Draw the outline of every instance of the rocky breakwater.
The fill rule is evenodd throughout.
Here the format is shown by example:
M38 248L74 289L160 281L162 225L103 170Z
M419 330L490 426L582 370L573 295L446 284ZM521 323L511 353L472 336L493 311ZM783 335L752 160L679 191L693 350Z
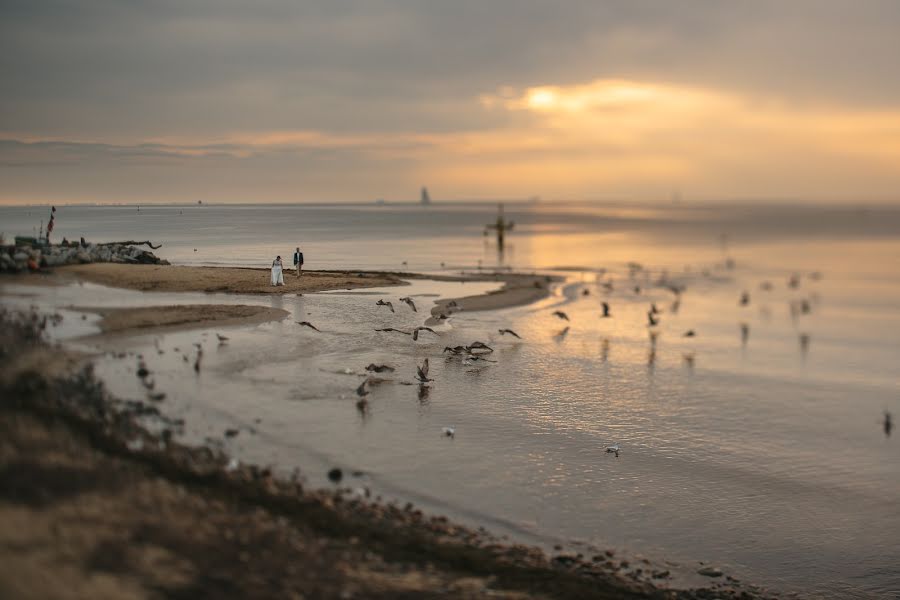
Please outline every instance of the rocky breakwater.
M14 273L39 270L44 268L74 264L82 264L102 262L144 264L169 264L167 260L161 259L151 252L140 248L141 245L148 245L155 249L149 242L114 242L97 244L91 243L80 243L49 245L9 245L0 247L0 272Z

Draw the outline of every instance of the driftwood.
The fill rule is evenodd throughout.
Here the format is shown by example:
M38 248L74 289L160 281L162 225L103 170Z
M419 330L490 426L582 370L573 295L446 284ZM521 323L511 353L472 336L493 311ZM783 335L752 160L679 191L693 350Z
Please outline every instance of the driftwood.
M145 241L139 242L133 241L109 242L97 244L100 246L121 245L128 245L135 246L146 245L155 250L161 247L161 244L155 246L149 241Z

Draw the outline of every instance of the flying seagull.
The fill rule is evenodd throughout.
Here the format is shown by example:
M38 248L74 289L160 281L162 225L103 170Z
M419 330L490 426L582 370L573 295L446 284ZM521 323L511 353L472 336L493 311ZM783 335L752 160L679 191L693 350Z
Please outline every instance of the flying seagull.
M651 327L656 326L658 323L658 319L655 318L653 313L649 311L648 311L647 315L648 319L648 326Z
M480 350L489 352L493 352L493 348L484 343L479 341L475 341L465 348L466 351L471 354L476 350Z
M457 355L465 353L467 350L465 346L458 345L454 347L445 347L443 351L444 353L449 352L452 354Z
M513 336L516 338L521 339L521 337L517 333L510 329L500 329L498 330L500 335L508 334Z
M423 363L421 366L417 366L417 371L416 375L420 382L423 384L434 380L428 378L429 364L429 359L425 358Z
M298 325L304 326L312 329L316 331L321 331L309 322L307 321L300 321L302 322L297 322Z
M368 387L367 387L370 382L370 378L366 378L360 385L356 390L356 394L361 398L365 398L370 393Z
M395 311L393 305L390 301L384 301L383 299L379 299L376 303L376 305L381 306L387 306L391 311L393 314Z
M564 320L569 321L569 317L568 316L565 312L557 310L553 312L553 315L558 317L559 318Z
M415 304L411 298L409 297L404 297L399 299L401 300L400 301L405 303L414 311L412 312L417 312L417 309Z
M419 331L428 331L432 333L437 333L432 329L425 326L419 326L414 329L412 333L412 337L414 341L418 341Z
M366 371L381 373L386 371L388 372L392 372L395 370L393 367L386 365L378 365L371 363L366 367Z
M400 333L406 335L411 335L411 333L394 328L393 328L387 327L389 328L379 328L375 329L375 331L380 332L395 332Z

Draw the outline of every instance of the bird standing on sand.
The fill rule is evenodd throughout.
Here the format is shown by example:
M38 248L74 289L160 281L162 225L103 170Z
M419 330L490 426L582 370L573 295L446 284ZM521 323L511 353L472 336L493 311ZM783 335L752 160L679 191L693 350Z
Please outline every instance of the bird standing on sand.
M651 303L651 305L650 312L655 315L659 314L660 312L655 303Z
M521 337L517 333L510 329L499 329L498 331L500 335L508 334L513 336L516 338L521 339Z
M387 306L393 314L395 311L393 305L390 301L384 301L383 299L379 299L376 303L376 305L381 306Z
M647 314L648 322L648 326L651 327L658 325L658 319L655 318L654 314L650 311L649 310Z
M611 317L610 311L610 307L608 303L604 301L602 304L603 313L602 316L603 318L607 318Z
M431 381L435 380L428 378L429 366L429 359L425 358L422 365L417 367L417 371L416 375L421 384L424 384Z
M414 311L412 312L417 312L417 309L415 304L411 298L409 297L403 297L399 299L400 301L405 303Z
M561 319L566 321L570 321L568 316L565 312L557 310L553 312L553 315L556 316Z
M201 345L197 345L197 355L194 364L194 369L196 373L200 373L200 367L203 354L203 349Z
M307 327L316 331L321 331L313 325L307 321L301 321L296 324Z

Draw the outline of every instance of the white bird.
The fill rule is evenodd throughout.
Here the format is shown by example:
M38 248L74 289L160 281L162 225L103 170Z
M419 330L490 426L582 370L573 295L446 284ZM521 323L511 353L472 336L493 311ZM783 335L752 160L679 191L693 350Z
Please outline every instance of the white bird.
M447 426L449 427L443 427L442 430L442 434L446 437L451 437L451 438L455 436L455 428L451 426Z
M617 458L619 457L619 453L620 449L618 443L615 444L607 447L606 449L606 453L614 453Z

